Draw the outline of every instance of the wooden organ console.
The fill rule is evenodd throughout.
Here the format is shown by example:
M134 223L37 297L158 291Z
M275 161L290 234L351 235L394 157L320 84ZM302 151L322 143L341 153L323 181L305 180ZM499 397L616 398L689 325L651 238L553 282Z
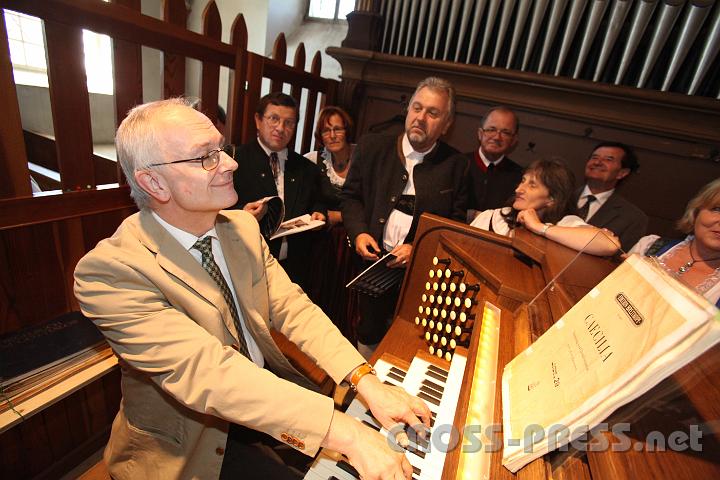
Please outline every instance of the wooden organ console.
M625 439L614 437L609 428L586 438L586 447L579 450L573 446L546 454L513 474L502 466L502 399L500 386L503 368L617 266L615 261L579 253L521 229L513 238L503 237L440 217L424 214L420 223L392 325L373 358L379 377L425 399L433 414L433 426L453 424L452 436L444 435L438 445L457 445L438 455L435 430L429 444L413 440L406 454L414 468L413 479L491 479L514 478L545 479L655 478L717 478L720 471L720 391L715 384L720 376L720 350L717 346L608 418L608 425L628 422ZM305 479L357 479L357 472L337 453L322 450ZM701 450L653 444L652 432L667 439L675 432L687 432L694 426L701 431ZM382 430L358 398L354 400L347 412L374 429ZM474 440L463 435L472 428ZM481 448L466 449L479 441Z

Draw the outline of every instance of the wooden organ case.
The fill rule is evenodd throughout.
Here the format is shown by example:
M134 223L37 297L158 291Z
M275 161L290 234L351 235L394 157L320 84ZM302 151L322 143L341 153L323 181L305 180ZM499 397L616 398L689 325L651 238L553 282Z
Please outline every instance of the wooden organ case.
M502 466L502 412L501 381L504 365L527 347L591 289L616 267L617 262L579 253L521 229L513 238L503 237L436 216L424 214L421 221L391 328L372 359L392 357L405 366L423 349L425 359L432 349L437 365L448 369L451 362L436 357L438 347L443 358L451 348L434 342L430 320L441 319L443 332L462 324L457 317L463 312L466 323L475 322L470 334L459 337L459 344L467 343L467 364L459 391L453 424L461 436L465 425L478 421L469 404L476 377L484 362L495 363L493 358L484 359L483 342L480 335L483 312L486 301L498 308L500 325L496 359L496 375L487 399L498 434L488 452L461 453L459 446L447 452L442 470L442 479L519 478L545 479L636 478L664 477L669 478L720 478L720 454L718 428L720 391L713 381L720 378L720 348L715 347L635 401L615 412L607 421L610 426L617 422L629 422L624 451L613 451L621 442L607 431L587 437L587 448L551 452L527 465L514 474ZM666 440L676 431L687 433L692 424L702 431L701 451L647 443L651 432L658 432ZM436 281L443 269L467 287L462 295L451 295L448 278ZM479 462L466 461L479 454L486 455L484 471L473 470ZM434 311L434 305L442 305L455 312L453 322L442 317L442 308ZM462 299L460 308L453 307L457 297Z

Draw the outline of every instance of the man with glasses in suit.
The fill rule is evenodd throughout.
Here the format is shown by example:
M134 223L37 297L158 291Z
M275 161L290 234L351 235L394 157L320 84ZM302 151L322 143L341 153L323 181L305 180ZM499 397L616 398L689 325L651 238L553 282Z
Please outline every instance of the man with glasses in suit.
M237 148L236 157L238 168L233 175L238 198L235 208L243 208L252 213L261 222L266 210L260 200L266 197L278 196L284 201L286 220L309 213L314 220L326 220L327 210L321 199L322 175L317 165L295 152L288 145L294 137L298 118L297 107L294 98L281 92L273 92L261 98L255 113L255 122L258 138ZM271 253L279 260L291 279L307 291L307 274L310 269L309 255L316 232L303 232L269 242Z
M513 194L522 177L523 168L508 157L518 143L519 122L515 113L507 107L498 106L491 109L484 117L481 125L478 129L479 148L475 151L465 154L469 159L470 171L468 178L469 202L468 220L472 220L476 212L503 207L507 205L507 201Z
M380 382L372 369L329 320L290 280L263 242L257 221L244 210L226 210L237 202L232 173L238 168L232 151L209 119L179 98L145 104L131 110L116 134L118 157L140 212L125 219L113 236L102 241L78 263L75 273L75 292L83 313L92 319L105 336L119 360L123 398L103 457L113 479L219 478L268 479L302 478L301 468L323 445L344 454L364 478L411 478L412 468L402 453L393 450L380 434L333 408L333 400L311 390L313 386L285 358L271 338L271 329L283 334L317 362L338 383L347 380L364 399L374 415L388 430L399 423L429 425L430 412L422 400ZM401 444L408 439L399 434Z

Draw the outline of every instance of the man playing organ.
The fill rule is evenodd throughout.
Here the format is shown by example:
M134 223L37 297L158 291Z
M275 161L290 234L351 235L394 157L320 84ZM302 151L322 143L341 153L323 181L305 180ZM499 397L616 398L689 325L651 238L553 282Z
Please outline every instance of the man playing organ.
M411 425L429 424L430 412L422 401L399 388L381 384L371 368L324 315L289 278L270 252L251 213L240 210L226 210L237 202L232 173L239 167L233 157L234 150L206 117L179 98L140 105L132 110L119 127L116 138L118 157L140 212L127 218L112 237L102 241L77 264L74 290L84 314L92 319L105 336L121 364L123 399L104 455L109 471L114 479L221 478L299 478L297 456L307 464L322 445L342 453L364 478L410 478L412 467L401 453L392 450L382 436L335 409L332 400L311 390L312 385L292 367L272 340L270 329L281 332L318 363L336 382L347 381L368 404L375 418L388 429L401 422ZM408 439L400 433L400 444Z

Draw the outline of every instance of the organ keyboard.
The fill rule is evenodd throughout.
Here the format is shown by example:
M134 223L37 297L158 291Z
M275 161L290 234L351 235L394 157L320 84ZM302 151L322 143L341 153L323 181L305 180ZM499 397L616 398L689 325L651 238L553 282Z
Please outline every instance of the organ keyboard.
M447 445L457 440L457 436L452 435L451 429L466 364L466 356L461 353L454 355L451 363L441 360L420 350L407 369L392 363L392 358L382 358L375 363L375 369L380 380L387 383L401 387L425 401L431 412L431 428L429 438L423 438L415 434L409 426L405 428L411 443L404 449L406 457L412 466L414 480L431 480L440 478L442 472ZM309 480L329 480L333 478L344 480L353 480L360 477L357 473L342 455L325 448L318 456L305 478ZM394 437L373 417L366 404L359 398L355 398L347 409L346 413L386 437L397 448L401 448L394 441Z
M523 351L615 267L614 261L581 254L521 229L512 238L502 237L436 216L422 215L394 317L394 323L376 351L376 368L383 371L385 380L437 401L432 383L444 387L440 405L429 404L435 413L434 432L444 423L455 425L460 445L467 446L473 440L464 436L466 425L479 425L485 433L487 427L502 426L501 392L496 384L506 363ZM531 479L570 478L584 480L607 478L654 478L654 472L664 472L675 478L720 478L720 463L708 460L720 458L720 436L711 428L703 429L703 451L632 449L618 452L617 441L610 433L600 434L600 441L614 447L580 452L551 452L513 474L501 465L501 428L482 436L483 449L465 452L456 447L444 454L442 461L427 455L421 462L410 456L412 465L421 470L413 478L454 479ZM720 418L720 399L714 379L720 378L720 348L716 347L608 419L608 423L630 422L629 439L643 439L646 432L661 431L667 438L677 430L688 432L687 422L715 426ZM311 470L308 479L357 478L337 467L340 460L324 450L318 457L319 470ZM423 385L423 374L431 363L450 372L457 361L465 362L459 384L447 385L430 376ZM361 405L349 408L363 421L378 426ZM454 413L443 413L452 396ZM456 348L448 348L452 340ZM384 361L392 367L382 367Z

